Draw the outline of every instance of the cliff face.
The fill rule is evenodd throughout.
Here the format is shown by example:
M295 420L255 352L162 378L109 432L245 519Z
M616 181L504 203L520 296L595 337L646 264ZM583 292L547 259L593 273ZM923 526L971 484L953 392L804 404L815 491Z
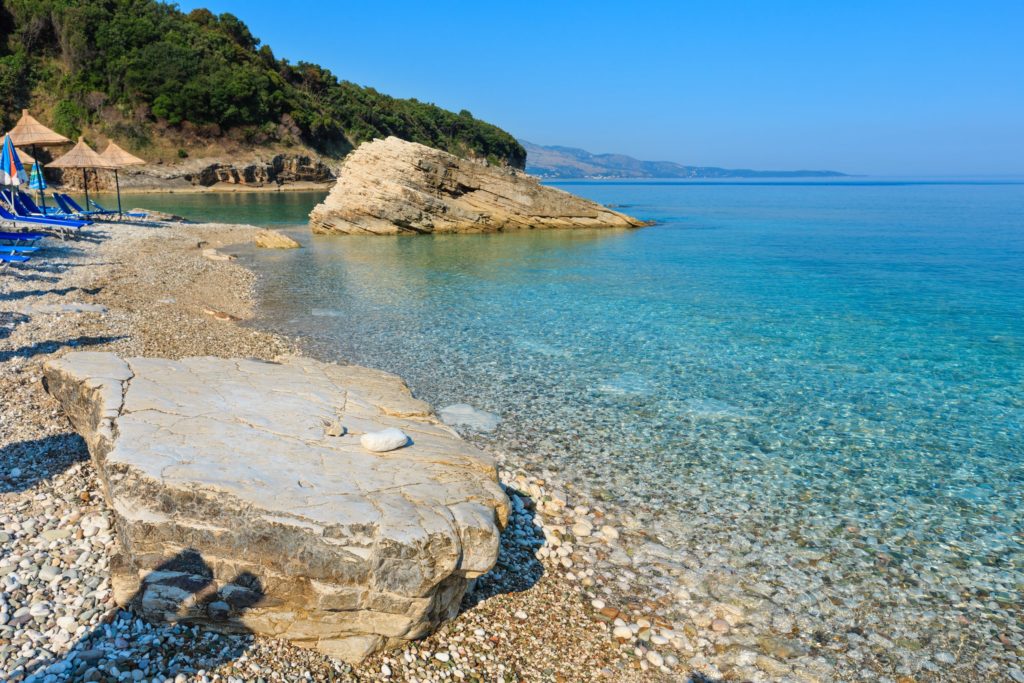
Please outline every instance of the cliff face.
M314 233L363 234L392 234L486 232L526 229L605 227L621 228L640 227L644 222L557 189L541 185L537 179L515 169L492 166L464 159L426 146L390 137L363 144L348 156L341 166L337 183L327 198L311 212L311 228Z

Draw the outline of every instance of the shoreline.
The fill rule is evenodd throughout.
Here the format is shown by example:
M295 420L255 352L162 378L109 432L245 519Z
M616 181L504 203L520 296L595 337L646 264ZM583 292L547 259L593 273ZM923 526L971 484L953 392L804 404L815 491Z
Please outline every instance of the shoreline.
M518 510L503 539L499 568L482 579L465 600L460 615L427 638L399 650L376 654L355 668L261 636L213 637L183 626L149 625L113 605L106 562L115 539L110 516L84 446L38 381L41 363L73 349L110 350L121 354L176 358L199 355L256 357L266 360L299 353L297 343L229 320L251 321L256 309L256 273L234 262L205 259L198 244L223 250L250 240L257 227L221 224L164 224L158 228L122 224L95 224L81 241L50 240L28 267L0 274L4 288L0 303L0 390L5 408L0 434L0 529L5 541L0 574L10 595L0 606L0 641L9 637L11 646L0 646L0 672L5 680L42 680L48 673L84 676L141 656L130 646L141 630L154 642L142 646L153 666L139 677L168 676L180 681L252 676L254 664L270 680L291 680L308 670L314 680L480 679L576 681L593 680L650 681L683 679L691 669L678 663L686 635L639 604L617 608L591 597L590 587L612 585L617 578L589 570L590 559L622 552L616 529L591 525L587 535L573 536L572 525L592 511L566 509L565 493L534 477L506 470L502 478ZM212 651L227 644L244 653L224 660ZM50 650L31 647L39 637L47 639ZM174 654L191 653L171 664Z
M305 192L320 191L327 192L333 187L335 180L322 183L301 181L284 183L280 185L251 185L219 182L209 186L197 185L193 186L121 187L121 196L164 194L232 194L290 192ZM97 190L91 189L89 193L102 196L115 194L115 190L108 188ZM72 188L70 191L81 193L81 189Z

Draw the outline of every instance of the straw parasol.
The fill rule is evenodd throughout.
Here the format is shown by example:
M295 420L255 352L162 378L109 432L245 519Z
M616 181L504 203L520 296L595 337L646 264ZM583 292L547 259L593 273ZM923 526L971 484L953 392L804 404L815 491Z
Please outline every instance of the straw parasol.
M50 163L50 167L63 168L82 168L85 197L85 209L88 210L89 202L86 170L90 168L97 169L104 169L113 168L110 162L103 158L93 150L84 142L84 138L80 136L77 144L67 153Z
M122 209L118 175L118 169L128 166L146 164L144 160L129 153L112 141L110 141L107 147L100 156L102 158L112 165L115 177L115 183L117 192L118 212L119 216L122 215Z
M28 109L23 109L21 117L15 127L9 131L12 141L16 147L32 147L33 156L36 156L36 145L44 145L42 146L69 144L71 140L45 126L29 114ZM40 198L45 212L45 194L40 190Z
M16 152L21 162L25 166L29 166L33 164L37 163L37 160L22 149L16 149Z
M22 110L22 117L9 133L16 147L64 144L72 142L67 138L43 125L28 113L28 110Z

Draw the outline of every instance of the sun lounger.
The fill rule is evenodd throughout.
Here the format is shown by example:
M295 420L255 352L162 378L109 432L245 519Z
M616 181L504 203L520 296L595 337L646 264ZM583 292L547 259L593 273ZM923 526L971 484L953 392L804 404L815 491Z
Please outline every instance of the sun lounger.
M44 217L52 217L56 218L69 217L53 207L48 207L44 210L37 205L29 194L19 191L17 196L21 204L27 211L19 212L25 215Z
M79 228L91 224L91 221L76 220L51 217L21 216L12 213L0 205L0 222L22 222L40 225L47 225L52 227L73 228Z
M89 199L89 203L97 210L102 213L115 214L119 212L111 210L106 209L93 199ZM144 218L148 217L148 213L140 212L130 212L124 211L122 215L137 218Z
M27 242L34 242L50 235L45 233L31 232L0 232L0 241Z
M23 263L27 262L31 259L27 256L16 254L8 254L0 253L0 267L6 266L7 264L14 263Z
M62 207L65 205L75 214L84 216L101 215L109 215L116 214L116 211L108 211L104 210L94 211L90 211L82 208L70 195L64 193L58 194L54 192L54 196L63 200Z
M22 245L8 246L0 245L0 253L6 253L10 254L15 253L32 253L38 251L40 247Z

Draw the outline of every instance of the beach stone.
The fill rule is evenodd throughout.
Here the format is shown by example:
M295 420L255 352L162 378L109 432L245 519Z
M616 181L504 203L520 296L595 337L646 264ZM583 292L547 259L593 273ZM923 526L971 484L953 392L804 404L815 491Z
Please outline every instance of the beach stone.
M398 449L406 446L409 442L409 436L399 429L393 428L383 430L364 434L360 437L360 444L367 450L375 452L386 452Z
M109 564L114 597L120 606L131 604L148 620L203 625L223 633L248 632L278 637L353 662L374 651L425 636L456 613L469 581L488 571L496 562L500 531L507 523L510 505L498 482L494 461L439 422L396 376L362 367L332 365L297 357L278 363L238 359L196 358L179 359L121 358L111 353L75 352L44 364L44 387L59 403L87 444L113 516L119 547ZM393 428L412 435L412 443L399 451L371 454L359 444L361 435ZM339 419L348 429L343 436L328 437L323 427Z
M254 239L256 246L260 248L277 249L289 249L300 248L301 246L298 242L289 236L276 230L268 229L261 229L255 235Z
M444 423L453 426L465 426L480 432L493 432L502 421L498 415L477 409L467 404L454 404L439 409L439 416Z
M379 235L506 231L524 229L567 228L629 228L643 226L643 222L593 202L542 184L538 179L514 168L488 165L476 160L464 159L443 151L392 136L363 143L346 157L341 167L336 184L324 202L316 206L309 216L313 233Z

